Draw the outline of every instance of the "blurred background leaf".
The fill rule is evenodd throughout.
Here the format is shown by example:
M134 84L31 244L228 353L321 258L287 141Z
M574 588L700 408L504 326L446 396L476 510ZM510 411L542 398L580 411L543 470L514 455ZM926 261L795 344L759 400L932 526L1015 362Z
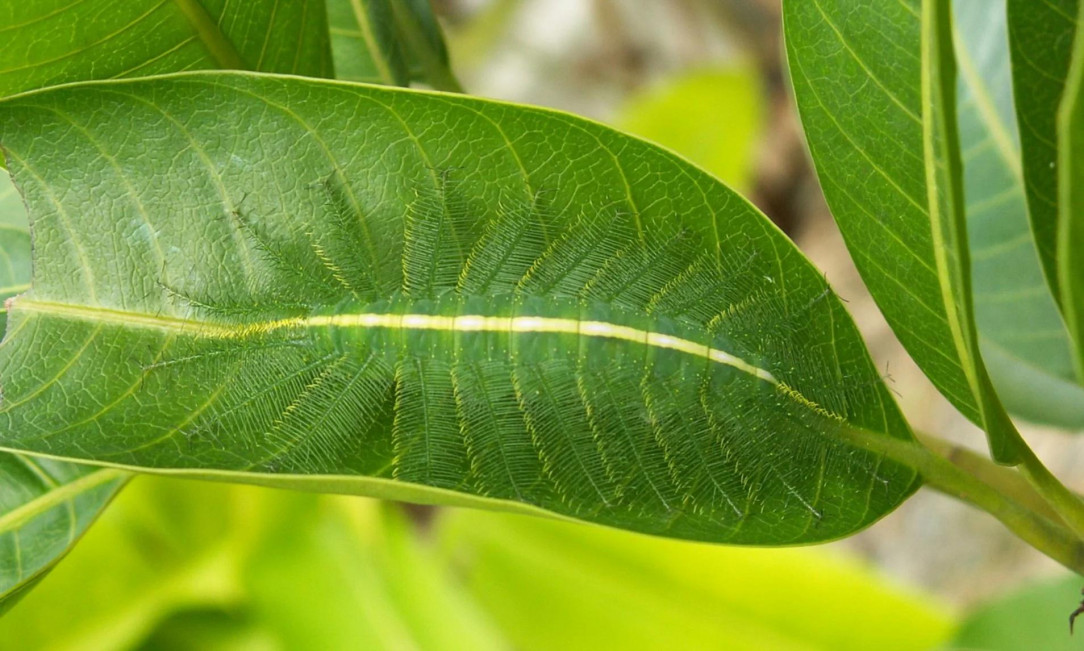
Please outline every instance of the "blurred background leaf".
M1066 651L1084 648L1078 629L1076 637L1070 636L1068 626L1069 606L1081 599L1081 578L1073 575L1059 579L1048 580L1027 586L1004 597L993 599L979 606L964 619L949 648L954 650L1015 651L1041 650L1046 651Z
M765 105L758 71L750 65L734 65L725 67L705 68L682 73L632 95L621 109L613 122L616 127L667 147L686 157L740 192L748 192L751 184L755 149L764 119Z
M1076 381L1067 331L1042 272L1026 206L1020 143L1014 106L1005 5L984 0L954 0L959 75L958 116L964 161L968 235L971 254L973 297L981 347L993 381L1005 405L1012 413L1028 420L1070 428L1084 428L1084 388Z
M473 594L520 649L780 649L929 649L947 638L953 626L945 608L930 599L888 584L868 569L842 556L816 549L750 549L679 542L548 520L456 510L447 512L436 527L444 548Z
M122 494L65 562L0 623L0 640L19 640L19 650L217 649L221 650L362 649L698 649L928 649L948 638L953 620L938 602L889 584L857 563L819 549L761 550L681 543L600 528L518 516L462 510L418 511L369 500L140 477ZM58 626L57 613L64 613L65 626Z
M448 51L439 25L429 0L326 0L336 78L354 81L390 85L408 86L413 82L422 82L438 90L461 91L459 84L451 70Z

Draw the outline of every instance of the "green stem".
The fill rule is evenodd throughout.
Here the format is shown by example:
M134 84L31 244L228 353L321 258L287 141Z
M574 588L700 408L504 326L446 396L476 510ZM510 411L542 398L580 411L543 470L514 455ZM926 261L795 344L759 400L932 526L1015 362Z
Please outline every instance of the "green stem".
M1084 501L1056 478L1028 446L1024 446L1022 452L1022 458L1020 466L1021 473L1025 476L1038 493L1056 510L1071 530L1080 538L1084 538Z
M1028 479L1014 468L994 463L988 458L971 450L923 433L916 433L921 443L932 452L957 466L962 470L993 488L1003 495L1009 496L1021 506L1042 515L1060 526L1064 526L1065 522L1061 516L1042 495L1038 493Z
M956 463L915 442L879 436L873 438L867 433L851 429L840 433L854 444L916 469L930 487L974 506L989 513L1020 538L1039 551L1084 577L1084 541L1071 530L1043 513L1051 513L1049 506L1044 506L1041 511L1030 508L1024 504L1036 504L1037 498L1024 483L1008 478L1007 474L989 467L996 465L977 456L958 455ZM936 442L930 447L938 447L944 450L952 448L948 443ZM975 469L982 468L981 472L970 472L963 469L969 464ZM980 479L980 475L990 479L991 483Z

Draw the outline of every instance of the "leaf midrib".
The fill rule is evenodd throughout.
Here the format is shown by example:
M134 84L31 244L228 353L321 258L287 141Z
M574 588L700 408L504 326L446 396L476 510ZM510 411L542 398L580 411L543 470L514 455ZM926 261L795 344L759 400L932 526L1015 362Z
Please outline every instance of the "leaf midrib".
M676 336L602 321L532 316L505 317L476 314L460 314L455 316L409 313L382 313L368 312L309 316L241 324L234 326L161 315L52 302L18 299L13 304L14 309L125 327L151 328L175 333L219 339L243 339L255 335L290 329L332 327L365 329L372 328L399 330L431 330L451 332L506 332L514 334L553 333L622 340L657 348L673 350L730 366L771 384L782 386L770 371L756 366L728 352Z

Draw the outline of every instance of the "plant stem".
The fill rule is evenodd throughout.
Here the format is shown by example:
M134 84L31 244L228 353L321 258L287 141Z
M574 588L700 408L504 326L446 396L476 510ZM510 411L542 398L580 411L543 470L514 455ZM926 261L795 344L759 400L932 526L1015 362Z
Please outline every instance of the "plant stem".
M1084 575L1084 543L1079 536L1056 521L1027 508L999 490L988 485L951 462L931 453L927 453L927 462L920 467L920 472L932 488L980 508L996 518L1017 536L1038 550L1080 575Z
M1056 524L1064 526L1065 522L1061 516L1042 495L1038 493L1028 479L1015 469L997 464L979 453L936 437L916 432L917 437L925 447L996 490L1003 495L1009 496L1021 506L1046 517Z
M1084 538L1084 501L1056 478L1028 446L1024 446L1022 453L1023 457L1020 466L1021 472L1050 505L1053 509L1057 511L1068 526L1078 537Z
M1008 469L1002 470L994 464L976 455L954 452L955 462L938 455L930 447L952 452L955 448L950 444L930 438L925 439L930 448L916 442L878 436L856 430L844 430L840 433L854 444L916 469L930 487L974 506L992 515L1026 543L1084 577L1084 540L1062 524L1060 518L1054 519L1062 511L1055 506L1053 511L1025 482L1010 478L1010 474L1020 476Z

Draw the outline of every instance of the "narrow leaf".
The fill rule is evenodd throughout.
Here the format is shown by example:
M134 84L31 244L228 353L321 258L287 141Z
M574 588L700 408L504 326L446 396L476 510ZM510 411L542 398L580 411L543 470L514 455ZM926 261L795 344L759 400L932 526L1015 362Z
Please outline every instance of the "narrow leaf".
M757 544L816 541L843 536L881 517L915 489L916 472L866 448L912 438L845 311L819 274L759 212L712 177L655 146L564 114L466 98L254 74L202 73L140 81L87 84L35 93L0 102L0 141L31 208L35 239L35 286L12 304L0 366L6 385L0 428L3 447L136 468L419 501L538 511L675 537ZM130 139L120 126L135 122L154 127L155 139ZM20 364L29 354L42 356L33 373Z
M1084 3L1080 8L1071 65L1060 110L1058 128L1058 217L1057 244L1058 264L1063 311L1067 326L1075 345L1075 364L1079 377L1084 378Z
M1078 0L1007 0L1009 31L1015 103L1021 138L1023 169L1031 224L1044 273L1056 299L1060 301L1062 294L1058 287L1057 252L1058 193L1057 112L1065 88L1076 27Z
M394 18L389 0L327 0L328 19L337 78L361 82L405 86L409 85L410 73L400 41L396 39Z
M992 453L1000 462L1016 462L1019 437L994 392L979 353L975 323L972 314L970 276L955 109L955 69L948 0L904 0L887 4L868 0L790 0L783 5L787 48L799 108L810 149L827 199L862 277L897 336L932 382L961 412L988 432Z
M959 62L958 99L961 149L963 155L968 237L970 246L975 312L982 352L995 387L1009 411L1028 420L1074 429L1084 428L1084 389L1076 382L1068 334L1043 274L1028 220L1019 140L1013 98L1005 5L981 0L955 0L956 54Z

